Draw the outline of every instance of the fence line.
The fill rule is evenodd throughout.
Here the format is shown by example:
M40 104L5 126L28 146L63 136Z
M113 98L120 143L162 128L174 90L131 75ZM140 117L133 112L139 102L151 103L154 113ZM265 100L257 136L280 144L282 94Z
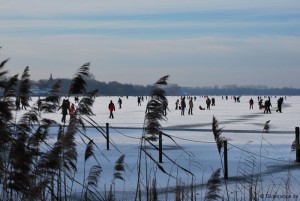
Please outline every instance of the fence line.
M277 161L288 163L290 163L290 161L282 160L261 155L250 151L235 145L231 143L227 143L230 145L235 148L247 153L252 154L252 155L267 159ZM112 127L110 124L109 127L113 129L117 133L124 136L125 137L133 139L141 139L138 137L134 137L127 135L120 131L120 130L129 129L144 129L141 127ZM211 129L191 129L171 128L165 128L162 130L167 131L167 130L172 131L187 131L194 132L198 131L207 132L211 132ZM191 142L209 144L215 143L217 142L209 141L205 141L183 138L168 134L172 138ZM222 130L222 133L226 132L237 133L244 133L242 132L249 133L259 133L263 134L264 132L263 131L253 130ZM273 132L268 132L268 134L293 134L296 132L294 131L271 131ZM109 139L111 143L118 152L120 152L120 150L115 142L111 139ZM92 128L97 129L93 126L86 126L86 128ZM53 125L50 127L58 127L61 125ZM97 125L103 130L104 130L101 126ZM38 126L38 124L35 125Z
M242 151L250 154L256 156L267 159L277 161L286 163L290 163L292 161L283 160L270 157L258 154L255 153L240 147L232 144L233 143L227 143L233 147ZM217 142L209 141L205 141L193 140L185 138L179 137L172 135L168 134L170 137L175 138L182 140L187 141L198 143L211 144ZM116 132L126 137L135 139L139 139L141 138L133 137L129 136L125 134L118 130L118 127L112 127ZM165 128L164 130L166 130ZM211 131L210 129L209 131ZM288 132L287 130L286 132ZM263 133L262 131L261 133ZM223 130L222 131L223 133Z
M212 131L211 128L196 128L198 129L192 128L188 128L170 127L165 127L161 130L164 131L178 131L197 132L210 132ZM227 129L222 129L222 133L258 133L258 134L267 133L261 130L251 130L235 129L231 129L225 130ZM272 131L266 132L269 134L293 134L296 132L293 130L288 131L284 131L280 130L282 131ZM121 126L115 126L112 128L117 129L124 129L122 130L130 129L143 130L143 127L139 127ZM50 127L54 127L52 128L58 127L61 125L59 124L55 125L51 125ZM86 125L85 128L95 128L94 126ZM32 126L39 126L39 124L32 124ZM68 126L66 123L65 126ZM104 127L106 126L104 125L102 126ZM100 128L103 129L102 127Z

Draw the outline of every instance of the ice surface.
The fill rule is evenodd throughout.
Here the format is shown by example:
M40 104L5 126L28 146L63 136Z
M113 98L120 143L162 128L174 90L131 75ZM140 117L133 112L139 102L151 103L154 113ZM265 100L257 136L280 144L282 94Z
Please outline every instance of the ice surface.
M273 196L275 192L279 195L289 195L295 198L300 196L300 164L295 162L295 152L291 152L291 145L295 138L295 129L300 123L300 96L285 97L283 105L282 113L276 113L278 96L271 96L272 108L272 114L265 114L258 107L257 96L242 96L239 103L229 96L227 101L223 96L215 96L216 106L211 106L211 110L199 110L199 105L206 108L205 97L196 96L194 101L193 115L188 115L187 108L183 117L179 110L175 110L175 103L179 96L170 96L166 121L162 121L163 132L171 136L176 143L169 138L163 136L163 150L165 154L179 165L192 173L192 175L176 166L164 156L161 165L168 174L162 173L154 162L148 159L142 154L141 183L146 186L146 178L155 177L158 188L163 189L160 196L165 197L164 190L173 190L177 182L188 185L194 182L197 186L197 197L201 200L205 192L205 184L213 172L222 166L223 152L219 155L211 128L213 116L217 119L222 130L222 136L228 139L228 151L229 177L228 181L230 196L234 196L237 186L254 182L262 195L266 200L268 195ZM93 109L95 115L91 118L105 130L108 122L111 142L109 151L106 147L106 141L100 132L92 128L88 128L85 134L95 141L98 147L95 152L98 160L103 169L100 178L99 188L108 190L111 183L116 192L121 192L121 199L131 200L133 194L127 195L128 192L134 193L137 185L137 174L138 158L140 150L140 139L143 134L146 104L149 98L145 97L141 107L137 105L137 97L121 97L123 102L121 110L117 103L119 97L114 96L108 97L96 97ZM78 160L76 177L79 182L83 181L84 174L83 169L86 164L86 176L91 165L95 165L95 160L91 159L84 165L85 144L78 133L77 141L78 153ZM126 170L122 174L125 180L113 180L115 161L125 153ZM115 119L109 119L108 105L111 99L116 104ZM45 118L51 118L60 123L61 115L59 111L55 114L40 114ZM158 151L146 144L147 151L158 161ZM53 134L49 137L49 142L56 141L57 128L53 128ZM263 132L264 123L270 119L270 132ZM249 109L249 98L254 99L254 109ZM79 185L75 185L76 192L80 192L83 188ZM17 114L17 118L27 111L23 110ZM72 96L69 101L74 102ZM37 100L33 98L31 104ZM153 143L158 146L158 141ZM262 97L265 101L268 97Z

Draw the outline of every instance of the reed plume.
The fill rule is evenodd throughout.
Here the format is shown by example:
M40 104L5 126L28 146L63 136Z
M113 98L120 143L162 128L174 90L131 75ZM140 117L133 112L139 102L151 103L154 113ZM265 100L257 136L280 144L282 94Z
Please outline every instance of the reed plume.
M10 78L4 86L4 90L3 95L5 97L12 97L16 96L16 88L18 84L18 74Z
M5 76L7 73L7 71L6 70L2 71L2 70L7 62L10 60L8 59L4 60L0 63L0 71L1 69L0 74L0 88L5 88L7 86L7 82L5 78Z
M169 77L168 75L159 79L154 85L151 91L150 96L151 98L147 105L147 111L145 116L144 129L145 133L151 136L147 136L148 138L152 140L156 140L158 135L162 128L162 127L159 121L164 120L166 120L166 117L164 116L164 112L163 110L165 105L168 105L168 103L165 91L161 88L166 85L167 85L167 80Z
M217 119L213 115L212 128L212 129L215 141L217 146L220 159L222 167L223 174L225 173L224 166L222 158L222 153L221 153L224 142L227 139L221 135L222 133L222 128L219 128L219 124ZM224 179L225 186L227 198L229 201L229 194L226 179Z
M121 172L124 171L125 171L124 165L124 161L125 155L123 155L125 154L121 155L115 163L114 170L115 170L114 175L114 180L117 179L124 180L124 179Z
M86 200L103 200L103 199L99 193L95 192L95 190L97 190L101 172L102 172L102 167L97 165L93 165L95 166L92 166L89 172L89 174L87 178L87 185L86 190L84 194L85 201Z
M75 74L72 80L71 85L69 91L69 95L74 94L85 94L86 92L86 83L85 79L90 75L89 71L90 63L86 63L80 67Z
M220 188L222 183L221 179L220 178L220 170L222 169L217 169L217 170L213 172L213 173L210 177L207 183L207 189L206 191L204 200L207 201L217 200L221 200L221 196L219 194L221 190Z
M62 85L62 83L59 79L52 87L50 91L50 94L43 99L40 99L40 105L39 110L43 112L52 113L56 112L59 106L60 99L60 95L59 95Z
M218 120L213 116L212 127L212 129L214 137L218 150L219 154L221 154L221 150L223 146L223 143L225 139L221 134L222 134L222 128L219 128Z
M22 74L21 79L19 83L18 97L20 97L21 104L26 107L29 107L30 95L31 84L29 70L29 66L27 66L24 70Z

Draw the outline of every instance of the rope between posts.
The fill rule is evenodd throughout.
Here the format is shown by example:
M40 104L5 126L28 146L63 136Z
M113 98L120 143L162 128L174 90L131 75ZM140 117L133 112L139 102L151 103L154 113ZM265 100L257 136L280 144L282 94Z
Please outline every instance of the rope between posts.
M242 148L238 146L232 144L228 142L228 144L235 148L252 155L267 159L275 161L286 162L284 163L289 163L292 161L288 161L274 158L254 153L248 150ZM171 137L175 139L179 139L181 140L193 142L198 143L204 143L213 144L217 142L213 141L215 142L210 141L206 141L194 140L184 138L175 136L173 135L171 135L167 134ZM141 138L129 136L123 133L114 127L109 126L113 129L118 133L126 137L133 139L139 139Z
M217 142L203 141L195 140L187 139L175 136L168 134L170 136L174 138L175 138L186 141L195 142L206 143L210 143L208 144L212 143L216 143Z
M112 128L109 124L110 128L111 128L117 132L118 133L126 137L134 139L139 139L141 138L129 136L125 134L113 127Z
M292 161L289 161L278 159L273 158L269 157L254 153L242 148L237 146L230 143L227 144L229 144L233 147L234 147L242 151L250 154L253 155L263 158L272 160L277 161L289 163Z
M183 138L168 134L170 137L176 138L181 140L194 142L207 143L214 143L216 142L203 141L195 140L187 139ZM111 127L110 128L114 129L116 132L126 137L134 139L139 139L141 138L129 136L123 133L114 127L109 126Z

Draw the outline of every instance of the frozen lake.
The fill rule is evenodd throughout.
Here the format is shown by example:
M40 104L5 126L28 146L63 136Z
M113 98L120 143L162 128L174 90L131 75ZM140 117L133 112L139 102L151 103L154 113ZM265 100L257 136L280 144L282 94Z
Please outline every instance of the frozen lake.
M300 96L284 97L282 113L276 113L278 97L271 97L272 106L270 114L264 114L263 110L259 110L257 96L242 96L237 103L230 95L227 100L221 96L214 97L217 103L208 110L199 110L199 105L206 107L205 98L198 96L193 101L193 115L189 115L186 108L185 115L181 115L180 110L175 110L175 101L181 97L168 96L169 108L167 115L167 121L162 121L163 132L171 136L173 140L163 136L163 151L171 159L176 162L177 166L164 156L161 165L168 174L162 173L154 162L148 159L147 164L142 166L142 183L146 186L146 177L156 178L157 186L161 191L161 199L168 199L163 191L173 191L177 183L188 185L193 181L196 187L198 201L202 199L206 189L205 184L213 172L222 166L221 159L219 155L212 131L212 120L215 116L219 123L219 128L223 128L222 136L228 139L228 163L229 171L228 188L230 196L234 197L237 189L244 185L251 183L256 186L261 197L268 201L268 195L282 195L291 196L293 201L300 196L300 163L295 163L295 152L291 152L291 145L295 138L295 127L300 126ZM101 128L102 132L90 127L85 131L85 135L92 139L98 147L96 151L97 159L101 165L102 171L100 178L99 188L108 190L111 183L116 192L120 192L120 200L132 200L133 193L127 192L135 192L137 183L137 164L140 147L140 139L143 133L146 105L148 100L146 96L139 107L136 97L121 97L123 104L120 110L117 103L119 97L101 97L96 97L93 109L94 114L92 118ZM78 158L76 178L80 183L84 177L84 153L86 148L85 144L88 140L79 133L76 138L79 158ZM115 161L124 153L126 168L123 174L124 181L113 179ZM55 114L41 114L42 117L53 119L60 123L61 115L59 111ZM109 118L108 105L111 99L116 107L113 120ZM109 150L106 149L106 141L104 137L107 122L109 124L110 142ZM146 144L147 149L153 158L158 159L158 151ZM49 139L49 143L55 143L57 135L57 128L53 128L53 134ZM264 123L270 119L270 129L268 133L263 132ZM91 159L86 164L86 177L90 166L95 165L95 160ZM254 108L249 110L249 101L252 97L254 101ZM80 192L82 187L75 184L75 191ZM17 117L27 111L23 110L17 113ZM186 168L191 174L178 167ZM69 101L74 102L72 96ZM265 101L268 97L262 97ZM158 141L153 143L158 145Z

